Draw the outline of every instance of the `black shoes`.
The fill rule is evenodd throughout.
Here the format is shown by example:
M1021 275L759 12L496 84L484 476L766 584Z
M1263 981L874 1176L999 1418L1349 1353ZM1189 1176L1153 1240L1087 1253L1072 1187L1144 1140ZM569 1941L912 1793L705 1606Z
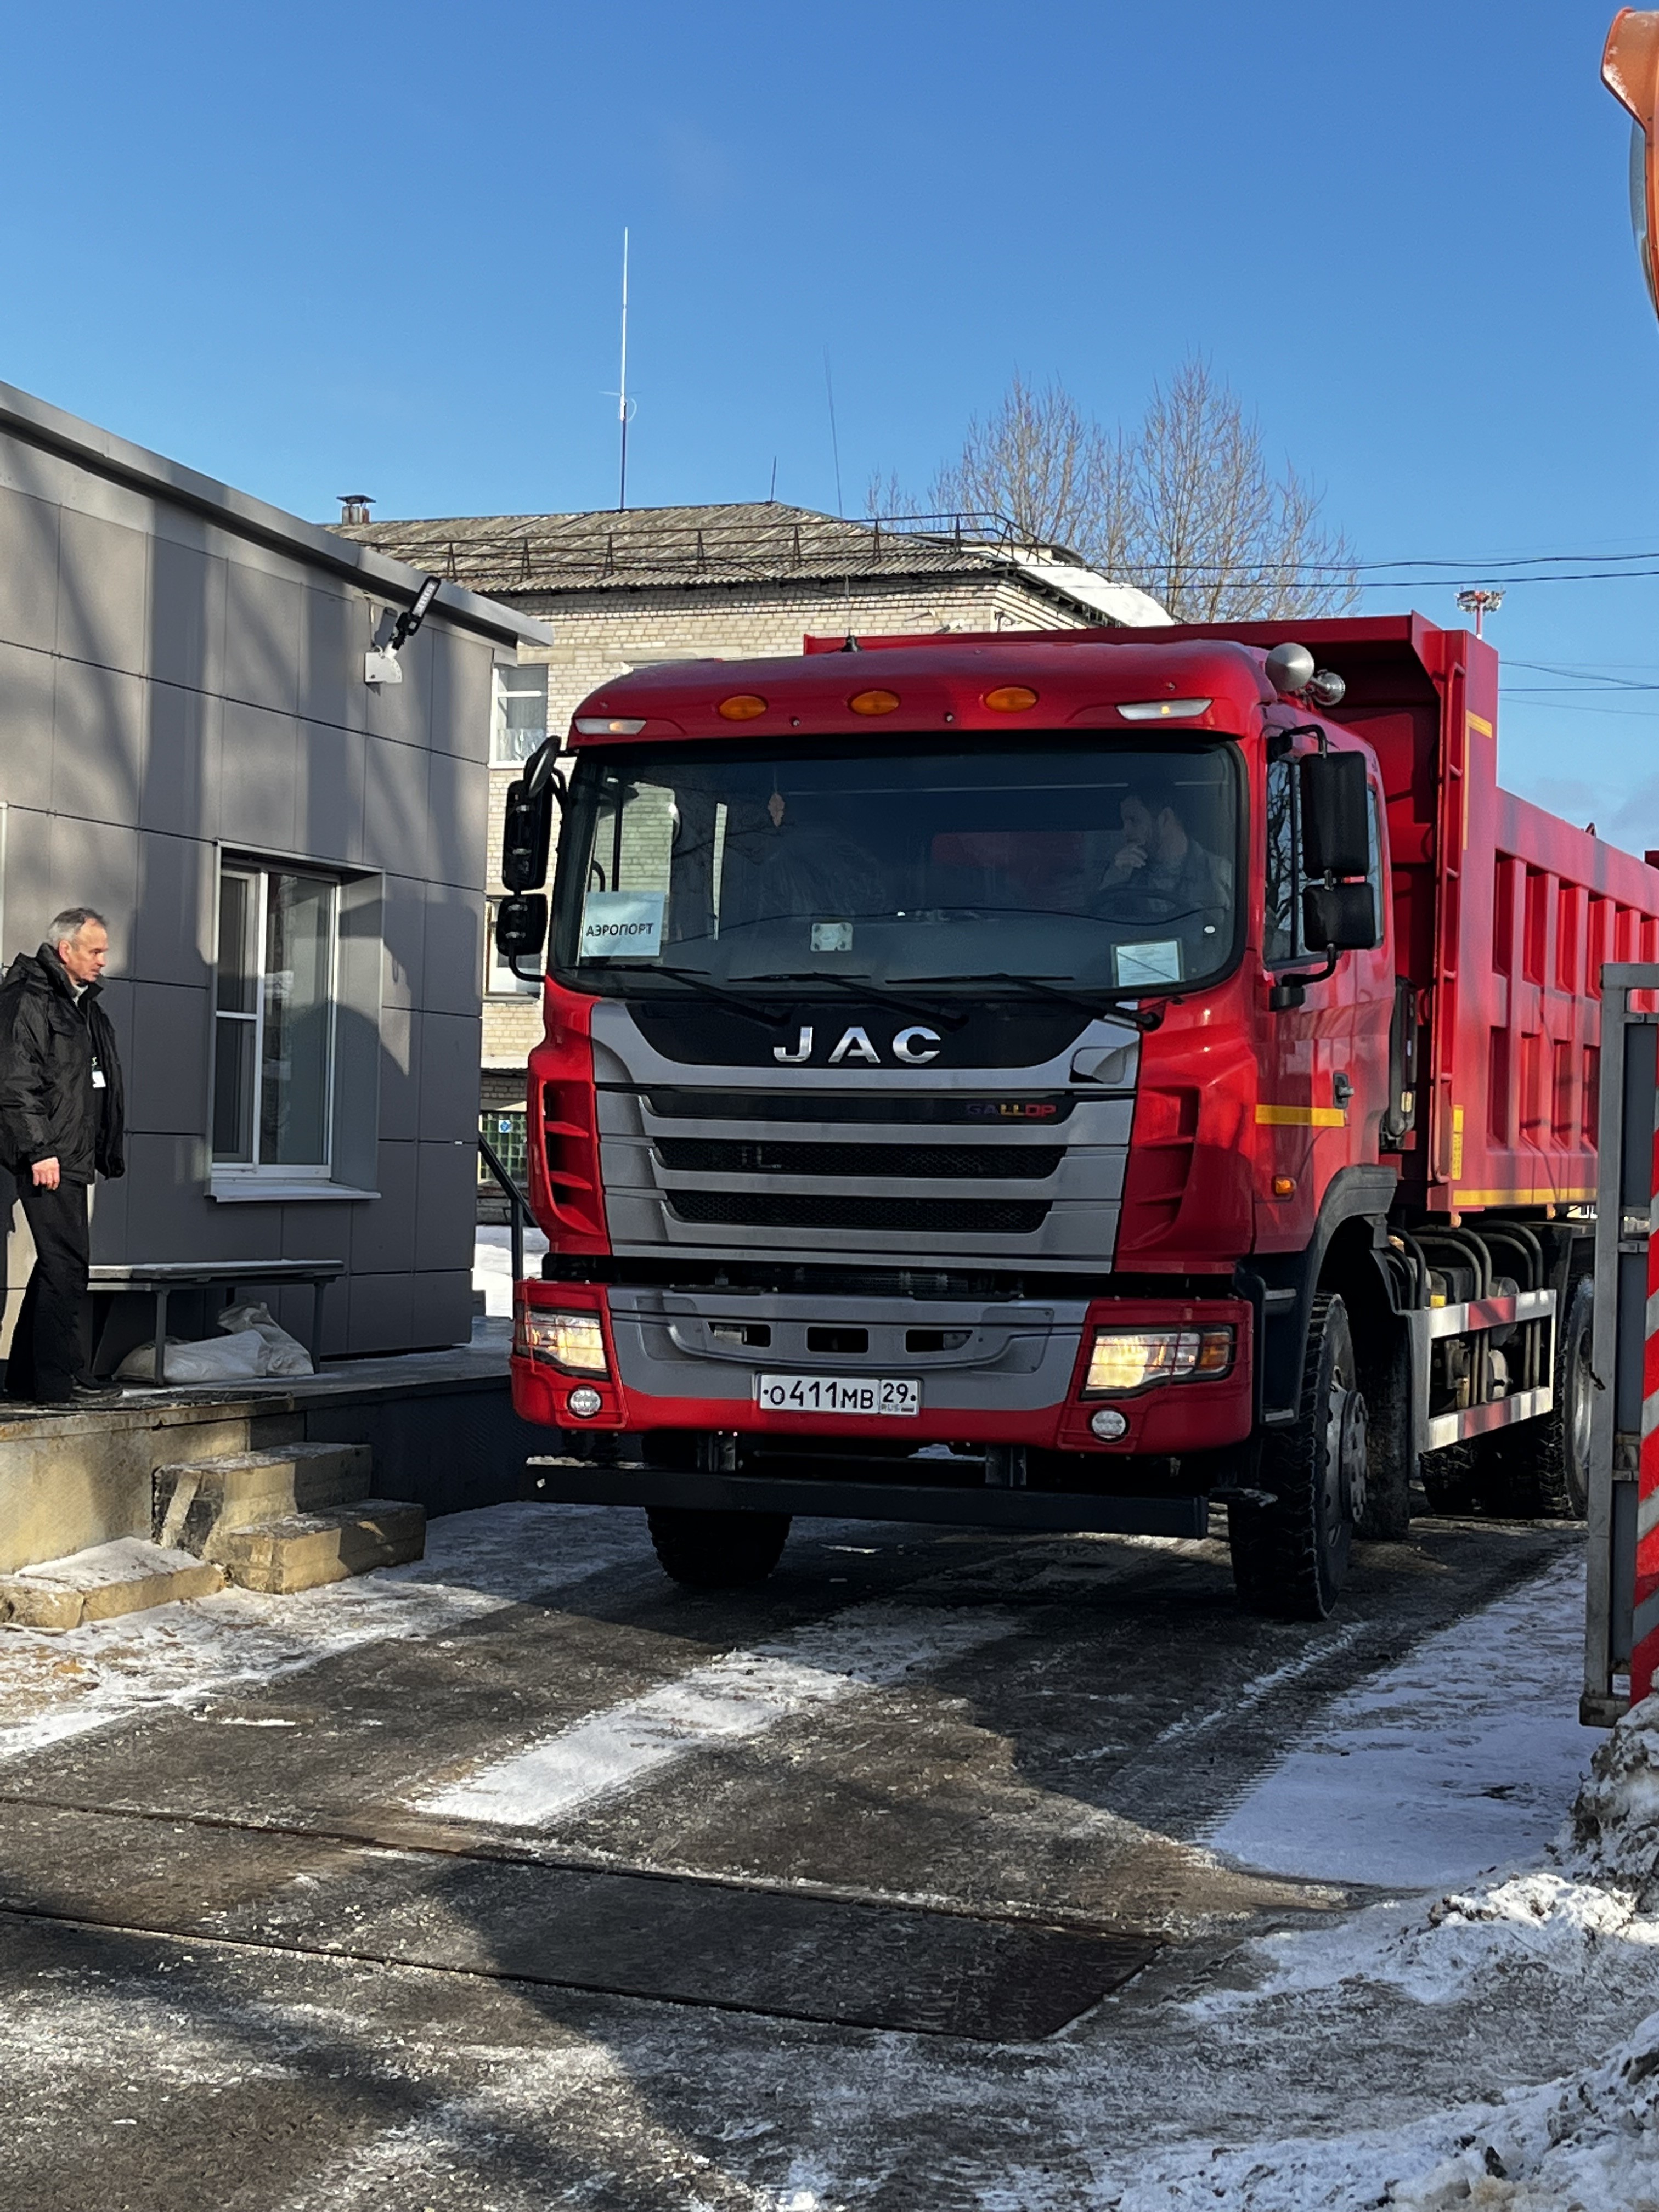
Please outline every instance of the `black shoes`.
M77 1381L71 1383L69 1395L65 1398L49 1401L55 1409L89 1410L116 1406L122 1402L125 1394L120 1388Z

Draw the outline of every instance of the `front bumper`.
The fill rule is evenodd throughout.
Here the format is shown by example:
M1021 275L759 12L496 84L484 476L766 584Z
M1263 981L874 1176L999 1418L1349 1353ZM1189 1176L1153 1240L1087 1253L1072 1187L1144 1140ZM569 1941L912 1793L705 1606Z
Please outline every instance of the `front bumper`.
M604 1376L566 1371L526 1349L524 1327L518 1329L511 1366L514 1404L521 1417L554 1428L628 1431L692 1431L787 1441L828 1437L902 1451L933 1443L1022 1443L1029 1448L1124 1456L1188 1454L1235 1443L1249 1435L1252 1416L1252 1310L1240 1299L955 1300L821 1297L628 1285L579 1285L531 1280L517 1286L521 1307L597 1313L604 1333L607 1371ZM1097 1328L1201 1328L1225 1324L1237 1330L1237 1358L1225 1376L1162 1383L1138 1393L1105 1398L1082 1395L1088 1352ZM916 1381L921 1403L915 1416L841 1415L772 1411L757 1401L762 1373ZM1090 1430L1090 1416L1109 1403L1125 1417L1124 1435L1106 1443ZM598 1409L583 1417L569 1402L579 1389L578 1407L598 1397Z

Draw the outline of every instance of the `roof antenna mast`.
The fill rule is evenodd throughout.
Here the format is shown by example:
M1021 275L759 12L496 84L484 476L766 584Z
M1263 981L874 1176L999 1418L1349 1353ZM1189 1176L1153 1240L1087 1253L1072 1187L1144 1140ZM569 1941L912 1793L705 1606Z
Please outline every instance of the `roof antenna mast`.
M627 394L628 289L629 230L624 227L623 244L621 299L621 349L619 386L620 462L618 512L626 510L627 459L629 404Z
M826 391L837 496L837 515L842 519L845 519L836 412L830 368L830 349L826 344L823 354Z

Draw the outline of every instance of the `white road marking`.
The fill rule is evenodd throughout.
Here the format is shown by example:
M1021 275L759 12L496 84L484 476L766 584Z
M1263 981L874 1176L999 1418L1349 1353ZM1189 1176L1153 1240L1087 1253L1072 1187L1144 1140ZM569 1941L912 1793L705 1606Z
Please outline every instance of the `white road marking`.
M703 1747L753 1738L786 1718L825 1707L867 1688L886 1686L1016 1632L1018 1620L991 1610L964 1614L874 1602L805 1628L776 1644L739 1650L589 1718L420 1802L417 1810L437 1815L519 1827L546 1826L622 1791Z

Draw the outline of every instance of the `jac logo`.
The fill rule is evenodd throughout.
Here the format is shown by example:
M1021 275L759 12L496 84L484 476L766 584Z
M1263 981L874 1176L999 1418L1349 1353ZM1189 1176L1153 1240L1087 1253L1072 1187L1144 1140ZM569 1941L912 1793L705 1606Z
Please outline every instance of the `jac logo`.
M943 1042L937 1030L915 1024L897 1032L891 1040L890 1050L894 1059L910 1066L926 1065L938 1057ZM828 1055L827 1064L834 1066L853 1063L881 1066L882 1055L862 1025L848 1025ZM775 1045L773 1058L781 1064L803 1065L811 1059L816 1030L811 1025L800 1025L796 1046Z

